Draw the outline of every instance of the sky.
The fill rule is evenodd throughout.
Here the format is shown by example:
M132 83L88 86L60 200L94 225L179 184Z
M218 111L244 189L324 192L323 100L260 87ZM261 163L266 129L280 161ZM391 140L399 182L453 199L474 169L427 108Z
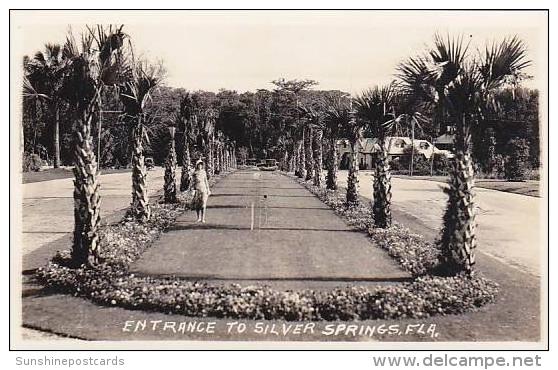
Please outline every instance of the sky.
M471 48L475 51L486 43L501 40L508 35L518 35L527 45L532 65L525 71L534 78L525 85L536 88L547 82L547 20L545 12L496 11L258 11L28 11L11 13L12 56L19 58L26 54L31 55L47 42L63 43L69 26L77 33L85 29L85 24L125 24L124 31L131 36L136 50L149 60L162 60L168 72L166 85L193 90L201 89L215 91L224 88L241 92L261 88L273 88L271 81L280 77L318 80L318 89L337 89L357 93L374 85L388 83L395 78L396 66L407 58L423 51L431 44L435 33L463 36L471 42Z

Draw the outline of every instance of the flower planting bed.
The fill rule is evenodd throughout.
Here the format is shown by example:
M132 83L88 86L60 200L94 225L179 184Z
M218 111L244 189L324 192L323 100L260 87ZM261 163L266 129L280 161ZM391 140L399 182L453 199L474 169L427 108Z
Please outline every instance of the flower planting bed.
M326 191L302 182L308 189L333 208L354 227L369 232L374 243L384 248L407 270L417 277L413 282L373 288L355 287L338 288L330 291L298 290L278 291L266 286L242 286L235 284L214 286L203 282L192 282L173 277L165 278L139 277L129 272L129 267L187 207L189 200L187 196L181 196L177 204L157 204L153 206L151 220L142 224L126 218L121 223L103 228L101 232L103 238L101 263L94 267L69 268L64 266L69 252L60 253L48 265L37 272L37 276L44 285L57 291L89 299L99 304L137 310L156 311L196 317L283 320L357 320L376 319L421 318L439 314L454 314L473 310L493 300L497 291L496 284L479 276L470 279L463 277L438 277L426 274L437 260L436 248L400 226L382 231L373 229L370 209L365 205L349 208L345 207L341 192Z

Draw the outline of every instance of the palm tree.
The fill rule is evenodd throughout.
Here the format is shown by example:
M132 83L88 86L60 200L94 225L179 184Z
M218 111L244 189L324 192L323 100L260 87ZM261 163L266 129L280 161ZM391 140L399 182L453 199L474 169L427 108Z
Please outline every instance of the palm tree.
M100 245L98 230L100 223L100 199L98 173L98 169L92 142L91 128L99 109L100 97L105 86L114 86L121 82L123 59L121 49L126 36L122 31L122 26L106 28L102 26L97 26L96 30L88 27L88 32L82 36L81 45L77 44L72 34L68 35L63 52L68 64L67 76L62 90L64 98L70 105L76 114L76 122L74 150L74 218L75 222L72 255L72 260L77 266L85 263L92 264L98 261Z
M313 179L313 184L321 187L323 162L323 150L322 145L324 125L322 105L311 102L299 107L306 122L306 127L308 135L307 140L309 141L309 145L307 145L306 160L306 180Z
M32 59L28 59L25 65L25 78L30 87L37 93L34 97L45 104L47 108L49 125L53 128L53 164L54 168L59 168L60 164L60 111L62 107L63 96L61 95L63 90L64 81L67 71L67 61L65 57L63 48L58 44L53 44L47 43L44 50L37 52Z
M337 190L337 179L338 155L337 140L342 134L343 128L348 127L351 121L350 106L349 99L343 96L335 96L337 97L332 97L323 102L325 112L324 116L325 136L329 142L328 145L329 151L326 162L327 169L326 182L326 188L332 190Z
M319 126L315 126L315 134L313 137L313 147L314 167L314 171L313 184L316 186L321 186L322 182L323 172L323 148L322 144L323 138L323 129Z
M304 171L303 154L301 150L303 141L303 127L301 124L299 119L292 121L288 129L287 134L284 145L286 146L290 146L291 153L290 155L288 172L294 172L295 176L302 178L306 176L302 172ZM297 116L299 113L297 108L297 110Z
M523 76L521 71L531 63L526 58L526 48L524 43L516 37L510 37L486 47L479 57L472 57L469 53L469 45L465 45L461 37L444 39L436 34L433 48L424 56L410 59L399 67L400 77L407 89L427 103L435 107L437 113L453 123L455 127L455 155L450 173L447 207L443 219L444 224L439 242L441 249L440 272L452 275L463 272L471 276L475 262L476 234L474 191L474 173L471 155L471 131L483 123L487 113L496 102L496 93L509 84L517 84Z
M305 128L304 127L305 133L304 141L305 159L305 180L308 181L313 179L314 171L314 159L312 146L313 144L313 128L307 121Z
M175 140L175 127L169 127L169 137L168 150L167 157L165 163L164 186L164 199L165 203L177 203L176 190L176 175L175 177L177 163L176 159Z
M300 80L286 80L283 78L271 81L276 87L276 92L284 92L292 95L295 98L293 104L296 116L295 121L295 132L300 128L300 139L297 145L296 154L295 158L298 159L298 168L295 170L298 177L308 180L312 179L312 174L308 175L308 170L312 171L313 164L311 160L309 162L308 157L312 157L312 140L308 140L308 133L300 119L299 107L301 92L306 90L318 84L318 82L310 79Z
M50 98L46 95L38 92L24 74L23 81L22 97L23 99L23 119L24 121L21 126L21 147L25 152L25 134L24 129L26 119L33 126L33 136L32 153L33 155L38 148L38 144L36 142L36 137L41 125L36 121L40 121L42 100ZM27 58L24 58L24 69L27 70L25 66Z
M213 153L214 139L216 119L216 113L214 109L210 107L202 108L200 115L199 126L199 130L202 146L202 152L205 157L206 170L208 178L214 174L214 162Z
M138 220L143 222L149 220L150 216L150 211L146 180L147 178L147 169L144 162L145 161L143 142L147 140L146 121L148 118L144 110L145 106L151 98L152 91L162 83L163 75L164 71L160 65L156 66L150 64L142 60L136 60L130 44L130 65L128 69L127 81L120 86L120 98L123 105L124 114L128 121L132 126L132 201L130 210L133 217Z
M305 127L301 125L300 130L300 137L297 144L298 162L298 166L297 170L298 172L297 176L301 179L306 179L306 155L305 144L306 140L305 135Z
M192 166L191 161L190 142L193 141L198 134L198 113L199 108L196 100L192 94L187 93L181 100L178 114L176 118L178 126L182 127L183 133L182 169L181 174L180 191L186 191L190 185L190 170Z
M222 172L223 170L223 144L224 136L221 130L218 130L214 138L214 149L215 169L215 173L218 174Z
M346 199L346 203L350 206L358 204L359 190L359 182L358 149L359 141L363 135L363 130L365 125L364 121L356 119L356 113L353 109L351 99L349 110L349 119L346 123L346 126L342 128L344 135L349 141L351 148L351 152L347 182Z
M392 111L395 116L394 127L393 131L398 132L403 127L407 133L410 131L411 141L411 154L409 172L410 176L413 176L413 171L415 150L415 134L417 129L421 131L424 135L423 125L431 121L421 112L428 109L410 91L406 91L405 87L398 86L394 104L396 108Z
M388 149L386 143L387 136L392 132L397 123L393 111L396 100L396 91L394 83L386 86L374 88L366 91L355 99L358 118L364 122L377 140L379 150L376 156L375 171L373 187L374 191L373 218L374 216L375 227L386 228L391 226L391 177L388 159Z

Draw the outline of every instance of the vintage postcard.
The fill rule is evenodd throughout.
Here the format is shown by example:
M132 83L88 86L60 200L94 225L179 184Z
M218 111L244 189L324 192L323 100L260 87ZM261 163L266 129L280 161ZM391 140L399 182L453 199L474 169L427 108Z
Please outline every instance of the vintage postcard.
M301 11L229 10L11 10L10 15L10 142L11 146L10 335L12 349L461 349L544 349L548 347L548 10L313 10Z

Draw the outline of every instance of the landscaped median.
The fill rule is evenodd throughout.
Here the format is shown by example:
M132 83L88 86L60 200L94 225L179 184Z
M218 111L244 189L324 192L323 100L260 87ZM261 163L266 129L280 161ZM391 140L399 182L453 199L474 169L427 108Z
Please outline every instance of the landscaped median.
M194 317L208 317L250 319L319 320L349 320L419 318L440 314L453 314L473 310L494 300L497 289L496 284L477 275L471 279L463 277L438 277L426 274L437 260L436 248L400 226L383 231L372 229L371 211L365 205L349 208L345 207L341 192L326 191L304 183L306 187L334 209L352 225L371 234L374 243L384 248L416 277L412 282L370 288L358 287L337 288L330 291L298 290L294 291L278 291L266 286L212 285L202 282L194 282L173 278L138 277L129 272L129 266L172 224L180 213L185 211L190 200L186 197L180 198L177 204L157 204L152 207L151 220L142 224L127 218L117 225L107 226L102 230L103 244L101 263L94 267L68 268L64 263L69 252L62 253L37 272L38 279L48 287L64 293L86 298L103 305L118 306L129 309L181 314Z

